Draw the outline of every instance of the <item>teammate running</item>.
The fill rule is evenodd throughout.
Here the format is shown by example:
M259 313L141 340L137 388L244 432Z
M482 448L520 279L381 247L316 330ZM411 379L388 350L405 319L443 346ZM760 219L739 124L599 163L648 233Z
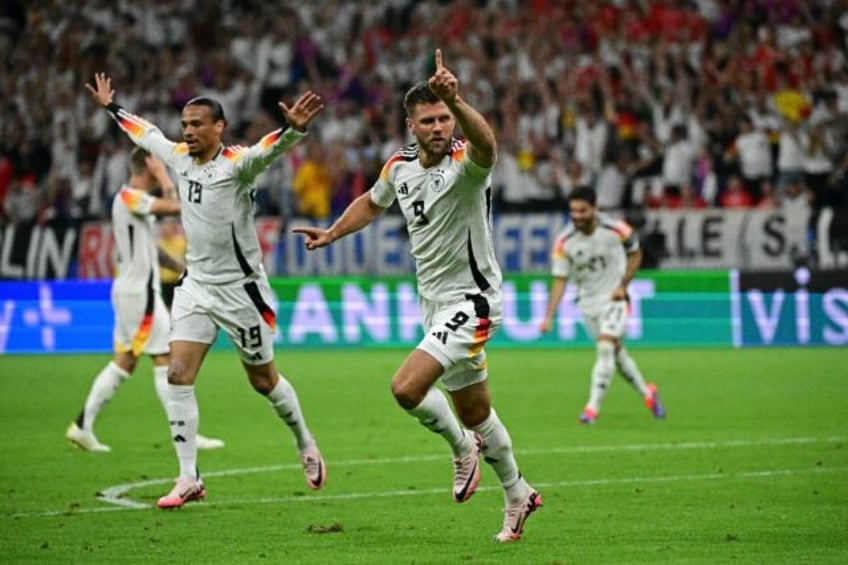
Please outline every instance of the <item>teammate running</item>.
M539 325L542 332L549 331L569 278L575 282L578 292L578 304L583 314L586 329L596 341L597 359L593 369L589 400L578 420L586 425L595 423L616 367L624 378L639 392L648 408L656 418L665 418L665 409L658 397L656 385L646 383L638 367L623 345L623 340L629 312L627 289L641 262L642 254L636 234L626 222L609 218L598 213L595 190L581 186L569 194L568 201L571 222L557 238L552 250L552 273L554 278L545 319Z

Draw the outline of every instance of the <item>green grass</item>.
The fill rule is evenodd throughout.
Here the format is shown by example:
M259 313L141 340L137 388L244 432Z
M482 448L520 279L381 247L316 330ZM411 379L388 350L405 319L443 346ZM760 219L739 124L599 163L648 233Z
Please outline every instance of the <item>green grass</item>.
M146 359L97 421L97 435L114 449L111 454L87 454L64 443L64 429L79 409L93 377L109 356L0 356L0 560L12 562L376 563L735 563L844 563L848 558L848 369L845 349L634 350L645 375L659 383L670 417L655 422L623 380L615 381L597 425L583 428L575 420L587 396L592 350L493 350L489 350L493 397L500 416L510 430L523 473L543 494L545 506L531 518L521 542L500 547L489 539L500 528L502 499L492 471L486 466L481 489L471 502L457 506L450 496L451 462L446 445L397 408L389 392L390 376L407 352L398 350L278 352L277 364L296 386L308 420L331 470L326 488L315 494L305 488L290 434L248 384L233 352L211 354L198 381L202 432L226 439L227 448L199 455L209 493L207 500L168 513L155 508L127 509L97 499L98 491L127 484L126 500L150 505L169 488L177 467L164 416L154 395L150 364Z

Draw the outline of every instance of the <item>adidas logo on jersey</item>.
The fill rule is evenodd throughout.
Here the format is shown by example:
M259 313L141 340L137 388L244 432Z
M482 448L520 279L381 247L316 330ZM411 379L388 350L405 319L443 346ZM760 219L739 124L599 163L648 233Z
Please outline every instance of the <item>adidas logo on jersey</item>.
M403 195L408 195L409 191L408 185L404 182L399 186L398 190L398 194Z
M438 332L433 332L431 335L435 337L436 339L441 341L445 345L448 337L448 332L442 331L436 331Z

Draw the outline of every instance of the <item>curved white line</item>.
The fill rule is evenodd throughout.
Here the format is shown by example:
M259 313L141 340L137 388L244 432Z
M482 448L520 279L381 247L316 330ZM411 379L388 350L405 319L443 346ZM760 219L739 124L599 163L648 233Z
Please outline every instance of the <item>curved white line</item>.
M703 449L746 447L761 445L796 445L816 443L845 441L845 438L837 437L823 438L789 438L769 440L739 440L723 442L692 442L661 444L640 444L573 446L550 449L534 449L516 450L517 455L542 455L573 453L664 450ZM154 479L145 481L122 484L103 489L98 495L98 499L114 505L130 508L149 508L150 504L134 501L124 496L131 490L159 484L170 484L174 479ZM374 459L358 459L333 462L333 467L345 466L398 464L399 463L416 463L445 459L445 454L440 455L427 455ZM202 473L204 477L218 477L277 471L283 470L300 469L300 464L285 464L268 466L207 472Z
M534 482L534 488L547 489L567 487L605 486L625 484L684 482L700 480L741 479L763 479L775 477L807 474L848 473L848 467L821 468L817 467L800 469L777 469L731 473L715 473L658 477L629 477L613 479L594 479L540 483ZM410 496L433 495L446 496L447 488L431 488L426 489L347 493L332 495L289 496L269 498L231 499L212 502L201 500L191 506L208 507L326 501L332 501ZM142 504L138 506L115 506L78 509L71 511L53 511L0 515L0 518L32 518L68 515L139 510L151 506ZM481 486L476 490L483 492L496 490L500 491L502 487L490 486Z
M516 450L517 455L540 455L624 451L641 451L707 449L763 446L796 445L845 442L846 437L834 436L825 438L812 437L754 440L736 440L724 442L693 442L658 444L637 444L574 446L549 449L532 449ZM69 514L92 513L149 508L153 505L126 498L126 494L134 489L173 482L172 478L162 478L115 485L104 489L98 493L97 499L112 505L108 507L0 515L1 518L43 517ZM763 477L814 472L831 472L848 470L848 468L827 469L773 470L768 471L667 477L652 477L569 481L550 483L533 483L538 488L623 484L637 482L659 482L714 479L738 477ZM442 494L444 489L433 489L411 490L282 497L265 499L233 500L199 503L203 505L214 506L236 504L262 504L267 503L324 500L341 500L361 498ZM360 459L333 461L333 467L364 465L377 465L424 462L445 459L445 454L372 459ZM300 470L299 463L204 472L203 477L219 477L286 470ZM479 492L501 488L480 486Z

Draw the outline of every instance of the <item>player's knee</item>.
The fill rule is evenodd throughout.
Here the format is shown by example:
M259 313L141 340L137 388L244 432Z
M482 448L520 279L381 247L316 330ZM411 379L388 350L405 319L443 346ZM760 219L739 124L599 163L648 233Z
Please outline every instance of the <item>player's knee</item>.
M172 359L169 364L167 373L168 379L168 383L174 385L189 385L193 383L193 375L184 362L179 359Z
M264 396L266 396L270 394L274 387L270 380L271 379L261 378L259 379L251 379L250 382L253 389L258 393Z
M261 395L267 396L276 386L279 379L278 373L274 367L255 367L247 368L249 381L254 390Z
M405 379L397 375L392 381L391 386L391 391L397 403L406 410L411 410L421 403L426 395L426 390L419 390L410 379Z

